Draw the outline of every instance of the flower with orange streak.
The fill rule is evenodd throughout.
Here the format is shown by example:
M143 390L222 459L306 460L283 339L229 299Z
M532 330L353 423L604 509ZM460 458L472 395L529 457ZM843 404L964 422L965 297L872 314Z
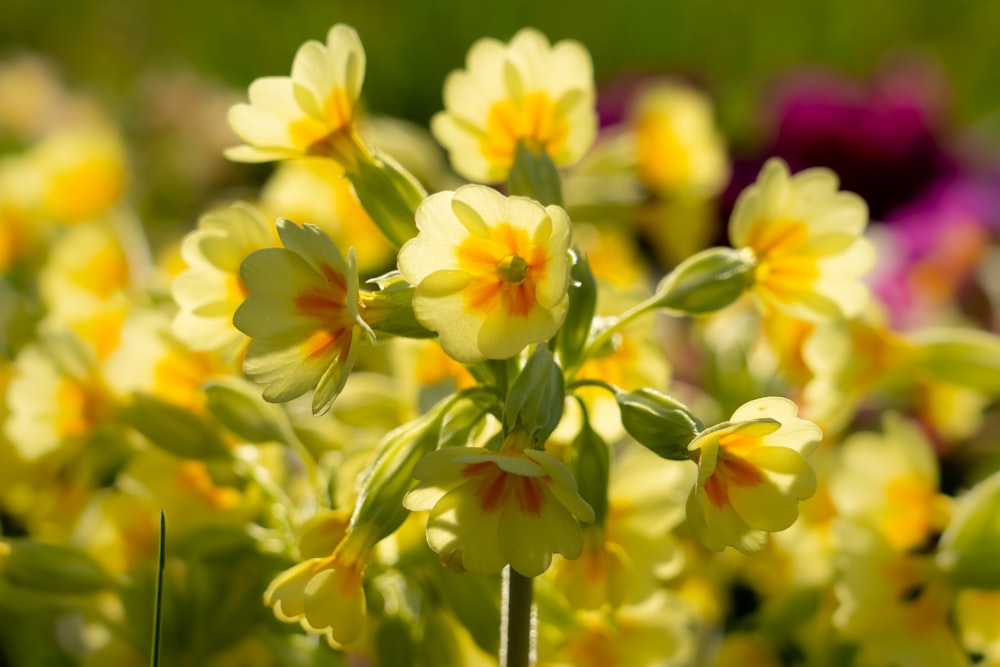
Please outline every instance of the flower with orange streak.
M794 317L814 321L857 316L868 302L868 291L860 279L874 263L873 247L862 235L868 220L868 210L863 200L855 194L838 190L838 179L832 171L824 168L813 168L791 175L786 164L779 159L771 159L764 166L756 182L743 191L736 202L729 226L729 234L732 245L752 253L756 260L755 278L752 293L763 310L770 306Z
M345 260L336 246L319 228L308 224L304 228L282 218L277 224L279 237L284 247L257 250L246 258L241 267L241 277L250 294L235 312L233 324L251 338L243 368L250 378L267 385L262 395L268 402L286 402L315 388L312 404L314 414L324 414L342 389L353 365L361 333L373 334L359 315L358 274L352 251Z
M444 109L431 120L432 133L448 149L454 169L469 180L496 184L507 179L518 145L522 143L535 152L544 151L557 166L568 166L578 161L590 147L597 135L592 62L586 49L576 41L565 40L550 46L546 37L534 29L523 29L506 45L494 39L482 39L474 44L467 55L466 69L453 71L446 80L444 88Z
M702 432L689 444L689 450L696 452L699 467L697 484L688 497L687 508L688 523L697 538L709 549L720 551L729 545L745 553L758 552L764 545L767 533L781 531L792 525L798 517L798 501L812 496L816 489L816 476L805 457L815 449L823 435L814 423L796 417L797 409L794 403L784 398L769 397L750 401L735 411L730 420Z
M430 510L426 531L428 542L447 566L477 574L495 574L508 564L520 574L530 577L539 575L549 567L554 552L569 558L579 557L583 549L583 537L578 521L594 521L594 511L579 494L572 474L559 460L541 451L529 448L530 438L525 431L514 431L496 452L477 447L447 447L425 456L415 467L414 476L420 483L404 497L404 506L413 511Z
M417 288L412 302L417 320L425 327L439 333L442 348L453 358L464 363L513 357L530 344L544 341L554 335L563 322L568 304L570 223L566 212L558 206L544 206L525 197L505 197L489 187L468 184L453 192L440 192L426 199L417 210L418 235L401 248L397 264L402 275Z
M227 149L226 156L230 159L243 162L261 162L312 155L330 157L348 168L369 154L354 131L355 109L364 79L366 60L364 49L355 29L339 23L330 29L325 45L312 39L301 46L295 56L290 77L265 77L255 80L249 87L249 104L237 104L229 110L229 124L245 144Z

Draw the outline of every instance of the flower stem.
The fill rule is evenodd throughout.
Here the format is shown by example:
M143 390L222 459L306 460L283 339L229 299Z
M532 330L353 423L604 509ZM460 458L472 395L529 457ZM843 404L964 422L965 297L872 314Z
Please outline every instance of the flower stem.
M509 566L504 568L500 660L500 667L532 667L536 660L537 620L532 600L533 579L519 574Z

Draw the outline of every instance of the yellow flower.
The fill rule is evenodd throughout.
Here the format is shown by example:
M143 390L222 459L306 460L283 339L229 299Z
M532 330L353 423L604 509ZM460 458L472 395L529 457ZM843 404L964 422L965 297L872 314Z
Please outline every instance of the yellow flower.
M414 476L420 483L404 497L404 506L413 511L431 510L427 525L427 541L449 567L477 574L495 574L508 564L520 574L530 577L539 575L549 567L554 552L569 558L581 556L583 540L578 520L593 521L593 509L579 496L573 476L559 460L541 451L527 448L531 440L524 431L514 431L497 452L475 447L448 447L427 455L416 465Z
M467 56L466 69L452 72L446 80L444 88L444 109L431 120L432 133L448 149L454 169L469 180L491 183L507 180L519 142L536 152L544 150L557 166L568 166L578 161L593 143L596 133L592 64L589 54L583 46L573 41L562 41L551 46L545 36L533 29L523 29L514 36L509 45L487 38L474 43Z
M206 214L199 219L198 228L186 236L181 247L182 257L189 267L177 276L171 284L171 291L180 309L173 320L172 329L177 338L194 350L203 351L218 350L233 353L245 343L245 337L232 324L233 315L247 295L247 289L239 275L240 265L244 258L256 250L272 246L274 234L252 207L242 203L235 203L224 209Z
M266 401L286 402L315 388L312 406L314 414L322 414L328 409L345 384L356 355L358 340L362 332L371 333L359 315L358 275L352 251L345 260L336 246L319 228L308 224L303 228L283 218L276 223L283 248L264 248L253 253L242 263L241 276L250 294L234 314L233 325L252 339L244 363L244 370L250 378L267 385L262 394Z
M306 631L325 635L332 642L342 645L356 640L362 633L366 618L366 600L363 587L363 577L374 546L366 529L349 529L349 513L337 512L324 521L327 530L339 534L332 552L325 556L310 557L278 575L270 584L264 594L264 604L272 607L275 615L280 620L290 622L298 621Z
M804 458L820 443L821 432L815 424L796 417L797 409L794 403L784 398L768 397L751 401L738 408L729 421L702 432L689 444L689 449L698 455L698 482L688 497L687 508L688 522L696 537L708 548L721 552L728 545L746 553L758 551L764 546L767 532L783 531L794 523L798 515L798 501L812 496L816 488L816 476Z
M426 199L417 210L418 235L400 248L398 268L407 281L417 286L413 301L415 316L423 326L439 333L442 347L453 358L464 363L513 357L530 344L544 341L556 333L565 316L568 304L570 223L564 210L556 206L545 207L527 197L505 197L487 186L466 185L453 192L438 193Z
M756 183L744 190L738 198L730 221L729 234L732 246L752 252L756 260L755 283L751 291L761 308L773 307L797 318L815 321L860 315L868 300L868 290L859 279L874 263L873 246L861 236L868 220L867 206L861 198L851 193L838 191L838 179L831 170L815 167L790 176L786 163L778 159L770 159L764 166Z
M637 102L634 123L638 173L643 182L654 191L663 193L688 194L704 197L715 196L725 185L730 174L724 143L713 122L711 103L707 97L693 89L669 82L659 82L642 93Z
M293 62L291 77L266 77L255 80L249 87L249 104L237 104L230 109L229 121L232 128L247 144L226 149L228 159L244 162L260 162L311 155L331 157L346 167L354 165L359 157L367 156L367 151L358 138L354 127L355 109L364 79L366 59L364 50L356 31L348 26L339 23L330 29L325 45L311 39L299 48Z

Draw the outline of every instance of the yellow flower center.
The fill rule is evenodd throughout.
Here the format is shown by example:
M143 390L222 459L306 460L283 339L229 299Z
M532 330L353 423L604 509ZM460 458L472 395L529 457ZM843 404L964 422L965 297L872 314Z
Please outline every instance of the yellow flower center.
M666 114L656 113L646 113L637 123L638 168L641 179L650 186L661 189L668 189L679 186L689 177L691 169L690 158L678 134L677 129L670 121Z
M804 250L809 238L808 228L803 222L783 219L775 220L759 219L751 226L747 238L747 247L751 249L757 258L755 277L756 287L767 292L776 300L787 303L796 299L799 294L810 289L819 276L817 258Z
M563 150L569 128L566 119L557 113L554 101L545 92L535 92L516 99L506 99L494 104L488 114L485 133L480 141L480 147L484 155L493 163L512 164L518 143L525 143L527 147L537 152L544 149L548 155L554 157Z
M456 250L458 265L461 270L471 273L474 277L464 293L467 307L488 314L500 308L513 317L527 317L533 310L536 304L536 285L544 278L548 259L545 247L534 243L523 230L512 227L509 223L503 223L491 229L489 237L471 236L466 238Z
M353 103L344 90L336 89L330 95L324 105L322 118L308 115L291 123L288 129L290 141L295 148L305 154L332 158L349 171L356 171L358 161L370 159L367 149L358 137L353 124Z

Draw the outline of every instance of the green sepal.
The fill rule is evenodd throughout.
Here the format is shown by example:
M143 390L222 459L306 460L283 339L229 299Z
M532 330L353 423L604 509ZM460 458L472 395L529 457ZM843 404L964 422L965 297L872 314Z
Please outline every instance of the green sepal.
M616 397L621 413L622 423L627 432L638 442L663 458L673 460L691 460L688 445L703 428L703 424L679 401L649 388L643 388L635 391L617 393Z
M220 377L207 382L203 387L206 397L206 407L213 417L235 434L249 443L261 443L283 440L277 406L262 400L258 388L236 377Z
M358 199L368 214L387 238L398 247L417 234L415 211L426 196L426 192L415 177L388 155L378 154L370 161L359 161L356 170L350 170L345 174L351 182Z
M1000 337L988 332L974 329L942 328L917 332L908 338L915 347L917 368L939 381L946 382L979 391L989 396L1000 396Z
M453 402L451 397L440 402L428 412L386 434L380 443L376 455L364 474L351 519L351 526L366 525L373 527L373 542L388 536L401 526L410 512L402 504L403 498L414 484L413 471L418 461L438 447L445 414Z
M535 350L511 385L504 407L503 421L504 433L511 433L516 429L526 430L536 447L542 447L561 420L564 405L565 385L563 374L552 353L546 345L536 345Z
M580 496L593 508L595 516L594 525L603 526L609 507L608 489L610 476L610 453L608 444L592 427L588 419L584 419L581 429L572 442L566 454L565 463L576 479Z
M215 425L203 417L195 414L186 409L146 394L137 393L132 395L132 400L121 408L120 414L125 422L144 436L153 444L170 453L183 458L195 459L226 458L231 455Z
M660 283L653 298L653 307L673 310L693 315L705 314L719 310L733 303L753 284L756 264L752 257L745 252L729 248L718 247L708 249L689 257L668 274Z
M576 260L571 269L571 281L568 294L569 304L565 320L556 337L556 347L563 365L571 367L578 361L588 339L596 310L597 294L597 285L585 256L574 250Z
M563 200L562 195L561 178L556 167L543 148L536 152L520 141L516 149L514 162L508 175L508 192L512 195L528 196L544 205L562 205Z
M83 551L66 545L52 544L21 538L0 541L0 576L12 585L38 592L61 594L89 594L115 587L119 582L96 561Z
M995 590L1000 589L1000 471L979 483L957 501L957 509L939 541L936 558L938 564L954 584L961 587Z
M408 338L433 338L438 334L422 326L416 319L412 305L415 287L404 279L398 271L392 271L367 282L377 286L379 291L362 293L360 315L377 336L383 334Z

